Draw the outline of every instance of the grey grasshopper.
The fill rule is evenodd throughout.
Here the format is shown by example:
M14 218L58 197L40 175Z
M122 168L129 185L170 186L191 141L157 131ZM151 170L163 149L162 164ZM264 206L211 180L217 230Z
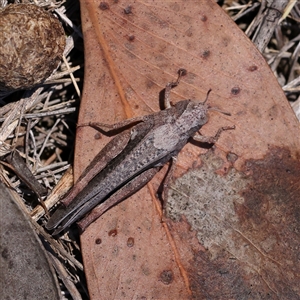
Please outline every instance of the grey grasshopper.
M95 209L79 223L82 230L98 217L114 205L128 197L147 183L163 165L178 154L190 138L205 143L215 143L223 130L234 129L234 125L220 128L214 137L201 136L198 131L208 120L208 110L215 110L225 114L231 115L210 107L207 103L209 92L204 102L189 100L181 100L171 107L170 100L170 92L172 88L177 86L184 70L179 70L178 81L167 84L165 91L165 110L148 115L131 119L112 125L108 125L100 123L94 123L84 124L97 128L107 132L119 129L131 127L114 138L104 147L87 168L66 197L62 201L63 205L58 208L45 226L49 230L55 229L53 236L83 218L90 210Z

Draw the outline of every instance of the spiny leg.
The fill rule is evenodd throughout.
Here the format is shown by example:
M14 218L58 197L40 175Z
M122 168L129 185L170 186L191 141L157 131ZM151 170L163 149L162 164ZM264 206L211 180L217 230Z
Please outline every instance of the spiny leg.
M77 127L84 127L89 126L101 132L101 131L105 132L109 133L108 132L124 128L125 127L129 127L137 124L144 121L144 116L140 116L129 119L127 119L123 121L113 124L109 124L97 122L91 122L78 125Z
M165 211L165 207L167 203L168 192L169 190L169 186L173 178L174 171L176 167L177 156L173 156L170 161L170 165L163 183L163 208Z
M165 88L164 105L165 109L167 109L171 107L170 100L170 95L171 89L177 86L178 86L179 83L182 76L185 76L187 72L185 69L179 69L178 72L178 77L176 81L175 82L171 82L167 84Z
M196 134L193 138L194 140L199 142L212 144L216 143L216 142L220 136L222 132L226 130L230 130L235 129L235 126L227 126L223 127L220 127L215 136L210 136L210 137L199 135L201 134Z
M145 121L143 116L139 116L129 119L113 124L109 124L97 122L92 122L81 124L80 124L76 127L82 127L89 126L99 131L109 132L115 130L121 129L121 128L136 124L137 123ZM171 89L175 87L179 84L181 77L186 75L187 71L184 69L179 69L178 72L178 77L176 81L175 82L171 82L166 85L165 91L164 104L165 108L169 108L171 107L170 100L170 93Z

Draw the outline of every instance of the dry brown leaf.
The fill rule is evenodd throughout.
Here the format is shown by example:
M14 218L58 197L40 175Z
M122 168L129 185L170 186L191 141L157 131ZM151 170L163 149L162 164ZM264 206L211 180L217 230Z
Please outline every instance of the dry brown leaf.
M91 299L258 299L299 299L299 260L296 255L299 248L299 139L299 125L275 78L263 58L248 39L213 1L115 1L97 2L81 0L83 30L85 39L85 81L79 123L97 121L111 124L130 117L148 114L159 110L159 96L166 83L175 79L179 68L189 71L172 94L173 101L190 98L203 99L211 87L210 104L232 113L230 117L211 112L209 122L200 132L212 136L220 126L236 124L236 130L224 132L213 150L208 151L196 145L187 145L179 156L174 182L170 189L166 212L168 217L162 217L162 209L156 193L165 173L166 167L143 189L102 216L81 235L81 243L86 275ZM75 164L75 179L109 139L90 128L78 128Z
M47 252L44 248L41 241L31 225L29 217L22 206L25 206L18 194L10 189L0 182L1 201L0 204L0 249L1 253L0 260L0 264L1 268L0 277L1 299L12 299L16 300L31 299L60 299L59 294L59 285L55 276L55 272L48 259Z

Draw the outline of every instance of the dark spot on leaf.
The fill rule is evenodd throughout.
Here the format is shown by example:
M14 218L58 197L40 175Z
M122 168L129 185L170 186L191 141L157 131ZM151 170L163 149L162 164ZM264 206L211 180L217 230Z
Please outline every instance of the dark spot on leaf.
M95 244L99 244L98 245L102 243L102 240L99 238L98 237L95 241Z
M110 230L108 234L109 236L113 236L113 237L117 235L117 229L112 229L114 230Z
M251 72L255 71L259 68L255 65L253 65L251 66L247 69Z
M128 6L124 9L124 13L127 14L131 14L132 12L132 6L128 5L130 6Z
M200 21L206 22L207 20L207 16L206 15L202 15L200 19L202 20Z
M231 94L236 95L238 95L240 92L240 88L238 87L233 87L231 90Z
M187 74L187 70L183 68L180 68L178 71L178 75L183 76L185 76Z
M100 2L99 8L102 10L106 10L109 9L109 4L106 2Z
M230 273L227 271L229 270L223 270L221 269L217 272L222 275Z
M186 36L191 37L192 37L193 33L193 31L191 27L185 32Z
M143 265L142 268L141 268L144 275L149 276L151 274L150 269L146 266Z
M222 40L222 44L225 46L223 47L227 47L229 44L231 40L229 37L224 38Z
M160 275L160 281L163 281L161 282L167 285L171 284L174 279L174 276L172 271L170 270L164 270Z
M135 40L135 36L133 35L129 35L128 38L128 40L132 42L133 41Z
M94 137L96 140L101 139L102 135L101 137L101 132L100 134L99 132L95 134Z
M207 59L210 55L210 50L204 50L201 55L202 58Z
M133 247L134 245L134 238L130 237L129 237L127 241L127 246L129 247Z
M154 82L153 81L149 79L148 81L147 79L146 86L149 90L154 84Z

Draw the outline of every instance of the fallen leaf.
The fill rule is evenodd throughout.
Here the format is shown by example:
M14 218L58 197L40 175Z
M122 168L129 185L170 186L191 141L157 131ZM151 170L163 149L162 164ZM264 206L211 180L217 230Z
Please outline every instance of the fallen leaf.
M103 215L80 236L86 275L91 299L186 299L190 298L203 299L296 299L300 297L297 252L299 248L299 220L296 216L299 212L299 142L299 124L274 76L261 55L249 40L213 1L118 1L95 2L81 0L82 21L85 43L85 81L78 124L95 121L111 124L135 116L148 114L159 110L162 91L167 83L176 79L178 69L183 68L188 72L171 95L174 102L183 99L204 99L208 89L212 89L209 100L210 105L229 112L232 116L211 112L209 121L200 133L213 136L218 128L234 124L237 128L223 133L214 148L207 150L194 143L187 145L179 155L173 183L170 187L164 216L156 193L166 171L166 167L144 188ZM77 134L75 165L75 180L109 139L90 128L79 128Z
M49 263L47 255L29 220L29 216L25 215L24 211L17 206L14 198L19 197L18 194L11 191L0 181L1 202L0 203L0 226L1 230L0 237L0 253L1 251L0 263L1 269L0 276L1 298L6 299L22 300L27 299L60 299L58 283L53 275L55 273L52 267Z

